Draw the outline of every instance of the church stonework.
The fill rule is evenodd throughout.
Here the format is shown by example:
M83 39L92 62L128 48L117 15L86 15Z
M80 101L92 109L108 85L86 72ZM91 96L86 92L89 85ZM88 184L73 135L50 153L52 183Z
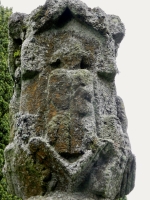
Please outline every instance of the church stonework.
M6 177L8 185L8 191L24 199L62 199L113 200L121 198L130 193L134 187L135 177L135 158L131 151L131 148L127 132L127 120L123 102L121 98L117 96L115 84L115 77L118 72L116 61L117 52L119 45L125 34L125 28L119 17L112 15L108 15L99 8L90 9L84 3L78 0L47 0L44 6L40 6L29 15L18 13L13 14L10 19L9 26L9 34L10 38L9 51L9 64L10 72L14 80L14 92L10 104L10 119L11 123L10 142L5 151L5 160L4 173Z

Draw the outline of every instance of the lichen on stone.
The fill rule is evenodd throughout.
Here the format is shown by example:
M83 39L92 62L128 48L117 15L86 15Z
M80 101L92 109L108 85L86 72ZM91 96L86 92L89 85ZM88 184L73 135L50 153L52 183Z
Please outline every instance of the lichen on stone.
M10 19L9 26L10 41L9 48L9 65L10 71L15 83L14 88L14 92L10 104L11 128L11 141L5 150L5 164L4 171L8 184L8 191L24 199L60 199L84 199L115 200L121 198L130 193L134 187L135 175L135 158L131 151L131 147L127 131L127 119L122 99L117 96L115 84L115 77L118 72L116 61L117 52L119 45L125 34L125 28L119 17L112 15L108 15L99 8L89 9L85 4L78 0L47 0L44 6L40 6L29 15L18 13L12 15Z

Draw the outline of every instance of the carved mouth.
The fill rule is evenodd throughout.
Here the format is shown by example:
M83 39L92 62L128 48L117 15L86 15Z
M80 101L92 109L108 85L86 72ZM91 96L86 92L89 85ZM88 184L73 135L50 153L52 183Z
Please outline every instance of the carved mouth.
M76 153L72 154L68 153L60 153L61 157L65 158L65 159L71 163L76 162L79 158L80 160L81 156L85 153L81 152L80 153Z

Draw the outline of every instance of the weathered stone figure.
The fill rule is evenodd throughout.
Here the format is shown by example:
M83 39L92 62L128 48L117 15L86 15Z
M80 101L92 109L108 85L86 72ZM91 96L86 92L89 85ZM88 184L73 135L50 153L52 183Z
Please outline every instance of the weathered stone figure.
M10 32L9 59L9 65L11 73L15 83L13 96L10 104L11 126L11 140L5 151L5 163L4 172L6 176L8 184L8 189L11 193L15 194L24 199L39 195L44 199L47 194L52 199L95 199L102 199L113 200L126 195L133 189L135 176L135 159L131 151L129 139L127 133L127 120L122 99L116 95L115 76L117 72L116 59L117 50L121 41L124 36L125 28L118 16L111 15L107 15L99 8L90 9L85 4L78 0L47 0L44 6L38 8L28 15L16 13L11 16L9 27Z

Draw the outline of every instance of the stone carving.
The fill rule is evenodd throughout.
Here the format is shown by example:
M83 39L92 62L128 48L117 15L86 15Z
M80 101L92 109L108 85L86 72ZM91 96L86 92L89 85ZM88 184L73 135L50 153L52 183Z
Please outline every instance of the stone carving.
M99 8L90 9L85 4L78 0L47 0L44 6L40 6L29 15L18 13L12 14L9 24L10 35L9 56L9 68L15 83L13 96L10 103L11 132L10 134L11 140L5 151L5 161L4 172L7 179L9 192L17 195L23 199L29 198L33 196L49 196L53 199L99 199L112 200L123 197L133 189L135 176L135 158L132 153L127 132L127 120L122 99L116 95L115 76L118 71L116 64L116 56L119 45L124 36L125 28L118 16L108 15Z

